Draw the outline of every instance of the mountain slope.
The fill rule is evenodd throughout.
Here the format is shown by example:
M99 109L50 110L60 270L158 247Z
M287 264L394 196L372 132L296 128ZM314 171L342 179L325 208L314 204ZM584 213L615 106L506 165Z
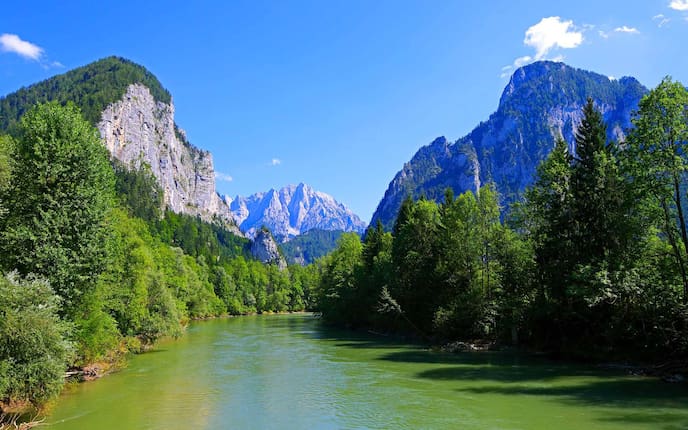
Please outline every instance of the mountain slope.
M338 241L344 232L339 230L325 230L313 229L297 236L285 243L281 244L281 248L286 259L289 264L294 264L307 265L314 262L317 259L326 255L337 248Z
M128 168L149 167L163 190L165 206L175 212L202 217L205 221L220 220L228 228L239 234L227 206L216 192L212 155L191 145L187 140L183 131L177 127L174 118L175 109L169 92L165 90L155 76L143 67L125 59L117 57L109 57L30 86L0 99L0 130L12 131L20 116L36 102L57 101L61 103L73 102L80 108L84 117L97 127L111 155Z
M313 229L363 232L365 228L365 223L343 204L339 203L330 195L314 190L308 185L302 183L296 186L291 185L278 190L273 190L263 193L258 193L248 197L237 197L232 200L225 198L236 221L242 231L252 234L265 225L278 239L283 241Z
M636 79L627 77L617 80L595 73L573 68L562 63L538 62L519 68L512 76L501 97L497 111L467 135L452 143L441 137L421 148L393 179L372 218L371 224L381 221L386 229L391 229L402 201L407 195L417 198L423 195L431 199L441 200L445 189L450 186L457 195L468 190L477 190L482 184L493 183L502 197L505 208L520 197L524 189L533 182L536 166L551 152L556 137L562 134L574 152L574 134L581 117L581 110L588 97L592 97L607 123L609 138L623 139L625 130L631 127L630 118L640 99L648 91Z

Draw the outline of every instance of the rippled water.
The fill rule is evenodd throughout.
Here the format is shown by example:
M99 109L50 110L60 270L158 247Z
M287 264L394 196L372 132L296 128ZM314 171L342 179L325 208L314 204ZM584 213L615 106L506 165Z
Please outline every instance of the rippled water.
M48 429L347 429L351 428L394 429L567 429L688 429L688 386L664 383L650 378L634 377L505 353L445 354L377 337L328 329L309 314L243 317L194 323L182 339L162 343L155 351L132 358L127 369L96 381L75 386L62 396L47 419Z

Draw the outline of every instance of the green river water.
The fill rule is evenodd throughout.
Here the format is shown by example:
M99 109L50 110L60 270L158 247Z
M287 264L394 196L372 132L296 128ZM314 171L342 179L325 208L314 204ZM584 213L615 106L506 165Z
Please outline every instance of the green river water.
M329 329L311 315L250 316L193 323L181 339L164 342L154 351L132 358L126 369L93 382L76 385L63 394L45 421L50 430L167 429L511 429L625 429L688 429L688 384L668 384L651 378L628 376L578 365L569 365L526 356L503 353L474 353L452 354L429 351L418 346L363 334Z

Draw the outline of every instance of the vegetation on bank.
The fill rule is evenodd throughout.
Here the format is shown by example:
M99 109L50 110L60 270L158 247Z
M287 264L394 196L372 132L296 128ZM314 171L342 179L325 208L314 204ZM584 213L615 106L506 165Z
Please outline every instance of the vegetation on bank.
M684 360L688 355L688 236L686 224L686 187L688 183L688 92L683 85L668 78L643 98L633 120L635 126L624 142L607 141L606 125L590 99L583 111L583 119L577 131L575 154L562 139L539 168L537 181L526 191L525 199L501 220L498 197L490 186L455 197L449 189L441 204L423 199L404 201L391 234L384 232L381 225L369 229L362 244L355 234L343 235L339 248L324 260L318 304L325 318L334 323L414 332L429 339L488 339L517 343L570 356L650 360Z
M251 259L246 253L246 239L235 236L219 222L207 223L198 218L161 211L162 193L148 169L132 170L111 162L95 128L84 119L74 104L49 103L36 105L23 116L12 136L0 136L0 269L5 275L0 277L0 413L13 405L39 407L61 390L66 369L101 361L111 361L127 351L140 351L163 336L177 336L190 319L242 313L303 310L311 307L311 292L317 282L317 268L292 267L283 271Z

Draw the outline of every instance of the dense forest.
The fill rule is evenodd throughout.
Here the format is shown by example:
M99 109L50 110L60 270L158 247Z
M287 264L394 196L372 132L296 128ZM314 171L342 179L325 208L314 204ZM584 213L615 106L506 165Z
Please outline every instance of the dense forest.
M280 245L288 264L298 264L307 265L326 255L337 247L338 240L344 232L339 230L332 231L328 230L313 229L295 237L287 242Z
M253 260L247 253L248 241L227 231L220 222L208 223L194 217L162 211L162 192L146 165L133 172L111 160L94 126L83 118L76 105L52 102L31 107L21 118L11 135L0 136L0 269L4 275L0 276L0 412L41 405L61 391L67 369L105 370L128 352L141 352L162 336L178 336L190 319L245 313L302 310L312 307L312 291L317 283L317 266L282 269Z
M325 318L334 323L414 333L434 343L447 339L484 340L518 344L562 355L597 359L684 360L688 353L688 236L685 216L688 160L688 92L683 85L668 78L643 98L633 119L634 127L623 142L608 141L606 124L590 99L583 110L583 119L575 135L575 152L561 138L539 168L536 182L528 189L524 200L500 217L499 196L490 185L456 197L448 189L442 202L405 199L391 233L385 232L380 224L368 230L362 243L355 234L343 235L338 249L321 262L323 269L318 302Z

